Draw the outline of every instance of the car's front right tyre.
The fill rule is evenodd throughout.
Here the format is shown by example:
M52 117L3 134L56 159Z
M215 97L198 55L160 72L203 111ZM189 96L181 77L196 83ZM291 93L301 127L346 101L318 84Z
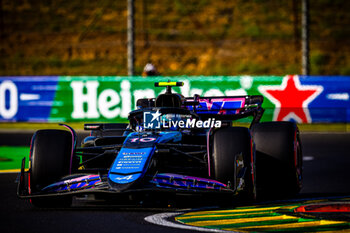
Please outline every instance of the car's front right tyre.
M72 167L72 153L73 139L70 132L63 130L38 130L33 136L31 145L29 175L29 188L30 194L39 194L43 188L52 183L59 181L62 177L70 174ZM66 207L71 205L72 201L72 196L56 196L54 197L35 197L31 198L31 203L37 207Z

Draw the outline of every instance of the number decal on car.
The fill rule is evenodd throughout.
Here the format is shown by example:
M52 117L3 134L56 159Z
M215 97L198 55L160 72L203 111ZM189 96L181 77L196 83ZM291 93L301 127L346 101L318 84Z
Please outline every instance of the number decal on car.
M149 142L154 141L157 139L155 138L150 137L146 138L133 138L129 141L133 143L136 142L140 141L141 142Z

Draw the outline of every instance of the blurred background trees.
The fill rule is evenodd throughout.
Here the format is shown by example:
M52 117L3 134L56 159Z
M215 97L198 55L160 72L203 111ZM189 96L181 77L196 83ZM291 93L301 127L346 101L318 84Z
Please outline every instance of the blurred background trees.
M149 62L154 63L162 75L254 75L265 74L270 75L301 74L301 0L215 0L135 0L135 75L141 75L144 65ZM0 0L0 75L127 75L127 49L126 45L127 15L127 0L78 1L64 0ZM310 0L310 74L331 75L350 75L350 1L340 0Z

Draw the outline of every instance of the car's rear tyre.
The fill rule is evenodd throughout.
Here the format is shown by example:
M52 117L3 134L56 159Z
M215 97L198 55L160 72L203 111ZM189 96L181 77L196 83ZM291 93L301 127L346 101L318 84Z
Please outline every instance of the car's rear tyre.
M211 177L225 184L231 184L231 189L237 188L237 193L239 197L248 200L254 200L256 196L254 152L251 135L249 129L242 127L229 127L220 129L214 132L211 157ZM243 183L239 184L240 181L244 181ZM239 163L243 160L243 164Z
M258 196L269 197L285 197L292 196L298 193L302 186L302 156L301 145L298 128L294 122L264 122L263 123L255 124L251 129L256 148L256 169L258 178L257 181L257 188Z
M40 192L45 186L58 181L64 176L70 174L72 169L71 161L73 141L71 133L64 130L39 130L34 134L31 146L30 165L30 174L29 178L30 188L30 193L34 194ZM61 196L59 197L46 197L32 198L31 202L34 206L41 207L66 207L71 205L72 201L72 196Z

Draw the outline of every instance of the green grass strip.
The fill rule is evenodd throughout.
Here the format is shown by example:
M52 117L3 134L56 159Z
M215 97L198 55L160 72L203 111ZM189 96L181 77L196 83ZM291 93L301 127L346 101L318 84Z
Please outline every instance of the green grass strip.
M21 147L16 147L0 146L0 170L19 169L20 169L23 157L26 157L26 168L28 168L28 160L30 151L30 147L19 146Z

